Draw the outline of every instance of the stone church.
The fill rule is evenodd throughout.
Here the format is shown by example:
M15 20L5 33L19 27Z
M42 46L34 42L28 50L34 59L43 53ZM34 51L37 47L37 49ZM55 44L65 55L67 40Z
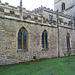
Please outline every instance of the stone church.
M42 6L31 11L27 10L26 9L22 7L22 0L20 2L20 6L15 7L10 5L7 2L3 3L0 0L0 65L12 64L34 60L36 59L37 60L45 58L49 58L62 57L71 55L75 55L75 0L54 0L54 12L52 9L48 8Z

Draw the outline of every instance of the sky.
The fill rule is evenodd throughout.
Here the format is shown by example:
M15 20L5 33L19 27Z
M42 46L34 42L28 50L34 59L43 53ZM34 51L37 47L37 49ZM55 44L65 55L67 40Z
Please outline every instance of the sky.
M36 8L40 7L41 5L51 9L54 9L54 0L22 0L23 4L22 4L24 8L26 8L28 10L34 10ZM2 3L8 2L10 4L8 5L16 6L16 7L20 5L20 0L1 0Z

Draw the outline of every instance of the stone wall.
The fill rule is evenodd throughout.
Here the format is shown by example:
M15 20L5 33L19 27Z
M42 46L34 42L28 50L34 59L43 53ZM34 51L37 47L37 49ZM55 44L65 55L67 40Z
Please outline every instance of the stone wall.
M53 27L45 26L41 24L39 25L38 23L34 23L18 20L8 19L4 18L0 18L0 65L12 64L21 62L25 62L28 61L33 60L33 56L36 56L36 59L46 58L50 58L57 57L58 55L57 48L58 50L57 45L58 45L57 40L57 34L58 36L57 32L57 28L55 27ZM18 32L21 27L25 27L25 28L28 32L28 50L27 52L21 51L16 50L18 49L17 46L18 46L17 43L18 36ZM42 47L42 43L41 45L42 41L42 32L45 30L47 30L48 36L48 50L46 51L44 50L43 52Z
M70 51L70 55L75 55L75 29L71 29L67 28L59 27L59 46L60 54L61 58L63 56L68 56L67 43L67 41L66 38L68 32L70 35L70 47L71 47Z
M73 17L62 13L56 12L58 11L52 11L54 10L44 7L42 7L42 6L32 11L27 11L24 7L22 13L22 18L20 18L21 16L20 17L19 7L15 7L11 6L7 3L4 4L0 2L0 65L12 64L22 62L26 62L32 60L34 60L33 57L36 56L36 59L49 58L59 57L58 56L58 55L63 56L68 56L66 42L66 34L69 33L70 35L71 46L70 55L75 55L75 30ZM28 51L19 51L18 48L18 34L19 30L23 27L24 27L28 33L28 39L27 37L28 43ZM42 33L45 29L46 30L48 35L47 41L48 39L48 48L47 50L43 50L42 47ZM50 16L52 17L52 20L49 20Z

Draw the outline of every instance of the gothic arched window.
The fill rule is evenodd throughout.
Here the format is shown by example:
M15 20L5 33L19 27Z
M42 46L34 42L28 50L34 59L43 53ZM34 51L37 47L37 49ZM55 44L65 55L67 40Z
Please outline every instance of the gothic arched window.
M62 11L65 10L65 3L62 3Z
M67 45L67 50L70 50L70 34L68 32L66 37Z
M27 32L23 26L19 31L18 34L18 49L23 50L27 50L27 39L28 41L27 36Z
M42 48L47 49L48 47L47 36L47 31L45 29L42 34Z

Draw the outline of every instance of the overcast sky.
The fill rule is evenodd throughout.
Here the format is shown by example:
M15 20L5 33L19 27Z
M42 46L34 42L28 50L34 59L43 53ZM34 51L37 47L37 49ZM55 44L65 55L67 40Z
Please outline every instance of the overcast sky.
M54 9L54 0L22 0L23 4L23 8L24 7L28 10L32 10L36 8L42 6L40 5L45 6L48 8L53 9ZM9 4L10 5L15 6L19 6L20 2L20 0L1 0L2 3L8 2Z

